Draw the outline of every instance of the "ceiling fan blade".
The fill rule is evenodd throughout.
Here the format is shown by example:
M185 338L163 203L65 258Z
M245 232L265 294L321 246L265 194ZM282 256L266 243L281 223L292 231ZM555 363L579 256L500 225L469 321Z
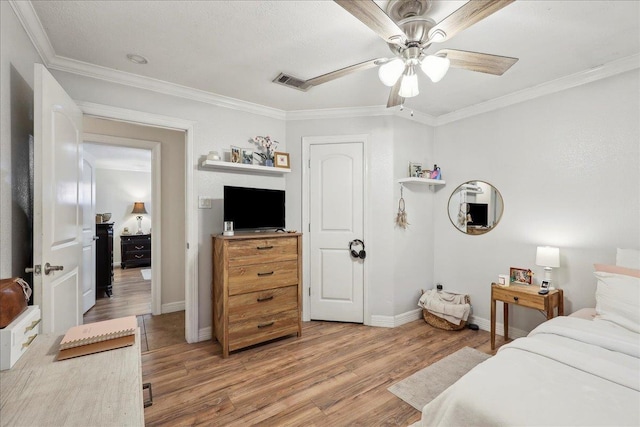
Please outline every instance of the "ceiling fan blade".
M389 96L387 104L387 108L388 108L403 104L405 99L399 95L399 94L402 78L400 78L392 88Z
M451 38L461 31L469 27L494 13L516 0L471 0L444 19L435 26L429 31L429 39L427 43L438 42L442 42Z
M388 61L386 58L377 58L337 70L306 80L301 79L281 72L272 82L303 91L307 91L310 88L344 76L354 72L378 66Z
M405 34L395 22L372 0L334 0L334 1L384 39L387 43L404 44L408 41Z
M311 87L319 85L333 80L355 72L376 67L386 61L386 58L378 58L356 64L337 70L312 78L306 81L307 87Z
M456 68L460 68L472 71L496 75L502 75L513 65L518 61L518 58L507 57L495 55L467 51L448 49L443 49L435 53L436 56L446 56L450 61L450 66Z

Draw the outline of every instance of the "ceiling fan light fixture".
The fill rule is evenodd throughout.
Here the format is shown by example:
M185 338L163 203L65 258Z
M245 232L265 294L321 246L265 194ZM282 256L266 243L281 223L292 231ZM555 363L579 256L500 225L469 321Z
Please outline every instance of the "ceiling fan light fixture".
M417 75L413 70L413 67L411 66L406 74L402 78L400 89L398 93L399 96L405 98L416 97L419 93L419 89Z
M448 58L434 55L429 55L422 60L421 64L421 68L424 73L429 77L431 81L435 83L440 81L446 74L450 66L450 61Z
M390 87L394 85L403 73L405 67L403 62L400 58L396 58L380 66L378 72L379 78L384 85Z

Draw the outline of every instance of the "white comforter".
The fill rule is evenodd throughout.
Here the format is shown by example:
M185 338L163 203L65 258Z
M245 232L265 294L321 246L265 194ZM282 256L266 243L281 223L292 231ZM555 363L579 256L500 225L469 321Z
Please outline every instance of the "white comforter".
M522 338L502 347L497 355L480 364L423 408L421 420L415 426L445 425L450 426L491 425L528 426L613 426L640 425L640 335L605 321L593 321L568 317L557 317L539 326L526 338Z

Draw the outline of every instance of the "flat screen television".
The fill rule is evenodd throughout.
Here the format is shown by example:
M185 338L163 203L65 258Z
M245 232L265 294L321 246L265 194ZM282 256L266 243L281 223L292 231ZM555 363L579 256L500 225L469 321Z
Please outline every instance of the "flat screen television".
M477 226L488 227L488 204L484 203L468 203L468 213L470 214L472 221L467 223L468 226Z
M257 230L285 228L285 190L279 190L251 188L246 187L224 186L223 197L223 211L224 221L233 221L235 230Z

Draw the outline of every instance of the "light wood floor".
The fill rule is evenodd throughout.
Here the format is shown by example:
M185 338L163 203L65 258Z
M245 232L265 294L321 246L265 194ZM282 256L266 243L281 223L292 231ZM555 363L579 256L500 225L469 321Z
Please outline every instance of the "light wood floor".
M435 329L420 319L396 328L375 328L362 325L315 321L304 323L302 338L290 337L234 353L227 359L222 358L219 343L210 341L194 344L171 345L142 354L143 382L152 382L154 404L144 410L147 426L203 425L212 426L242 425L281 426L405 426L418 420L421 413L386 390L389 386L465 346L473 347L491 354L489 332L466 329L452 332Z
M124 269L114 267L114 279L112 296L98 295L96 299L96 303L84 316L84 323L89 323L127 316L136 315L141 334L141 351L147 351L175 344L185 343L184 333L185 329L185 313L182 311L154 316L151 313L151 280L144 280L141 273L141 268L132 268Z

